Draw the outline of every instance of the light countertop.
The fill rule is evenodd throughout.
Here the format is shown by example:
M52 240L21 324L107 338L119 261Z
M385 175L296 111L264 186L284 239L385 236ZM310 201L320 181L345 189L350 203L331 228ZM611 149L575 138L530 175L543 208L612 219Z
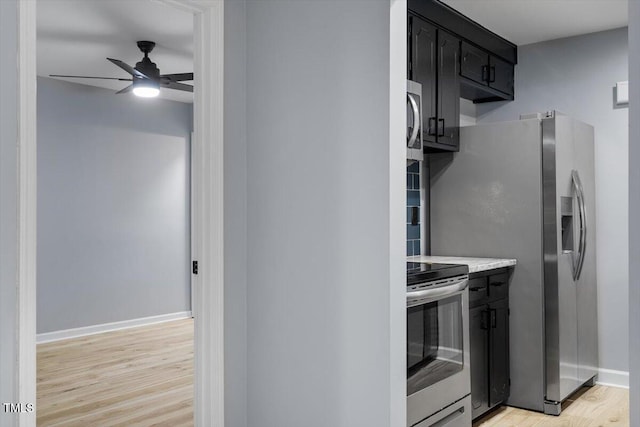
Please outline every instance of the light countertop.
M407 257L407 261L412 262L446 263L449 264L466 264L469 268L469 273L473 273L516 265L517 259L511 259L484 258L464 257L437 256L412 256Z

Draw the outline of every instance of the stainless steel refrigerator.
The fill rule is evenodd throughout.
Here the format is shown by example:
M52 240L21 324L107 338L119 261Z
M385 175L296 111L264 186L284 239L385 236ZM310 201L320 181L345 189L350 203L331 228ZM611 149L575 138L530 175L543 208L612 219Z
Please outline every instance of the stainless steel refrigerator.
M460 128L460 153L430 155L431 207L431 254L436 255L517 258L510 285L510 367L511 389L508 405L559 415L561 402L584 384L592 384L597 373L598 359L597 322L595 212L594 134L593 127L554 111L529 116L517 121L484 124Z

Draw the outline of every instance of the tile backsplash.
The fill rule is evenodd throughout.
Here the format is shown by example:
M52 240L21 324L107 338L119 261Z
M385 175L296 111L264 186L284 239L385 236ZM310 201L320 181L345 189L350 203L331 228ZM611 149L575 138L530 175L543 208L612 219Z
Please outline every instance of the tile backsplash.
M415 162L407 167L407 204L406 208L407 244L407 256L417 255L421 255L420 240L421 231L420 180L420 162Z

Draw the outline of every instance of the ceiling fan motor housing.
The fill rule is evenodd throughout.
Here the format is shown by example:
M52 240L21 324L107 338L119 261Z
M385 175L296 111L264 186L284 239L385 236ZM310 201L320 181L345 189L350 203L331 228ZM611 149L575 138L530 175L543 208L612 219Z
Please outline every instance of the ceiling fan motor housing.
M149 58L145 56L140 62L136 63L135 69L144 74L150 78L158 81L160 75L160 71L154 62L152 62Z
M137 45L142 52L144 53L144 57L141 61L136 63L135 69L152 79L158 80L160 75L160 71L154 62L153 62L148 58L148 54L153 50L155 46L155 42L149 41L138 41Z

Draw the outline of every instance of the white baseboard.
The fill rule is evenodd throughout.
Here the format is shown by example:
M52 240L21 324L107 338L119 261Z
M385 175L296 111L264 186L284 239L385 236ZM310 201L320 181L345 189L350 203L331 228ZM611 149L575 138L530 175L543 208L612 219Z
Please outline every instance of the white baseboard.
M179 312L141 318L89 326L64 330L42 333L36 335L36 344L44 343L85 336L135 327L176 320L193 317L191 311Z
M619 387L629 389L629 372L625 371L612 370L608 369L600 368L598 371L598 375L596 383L601 385Z

